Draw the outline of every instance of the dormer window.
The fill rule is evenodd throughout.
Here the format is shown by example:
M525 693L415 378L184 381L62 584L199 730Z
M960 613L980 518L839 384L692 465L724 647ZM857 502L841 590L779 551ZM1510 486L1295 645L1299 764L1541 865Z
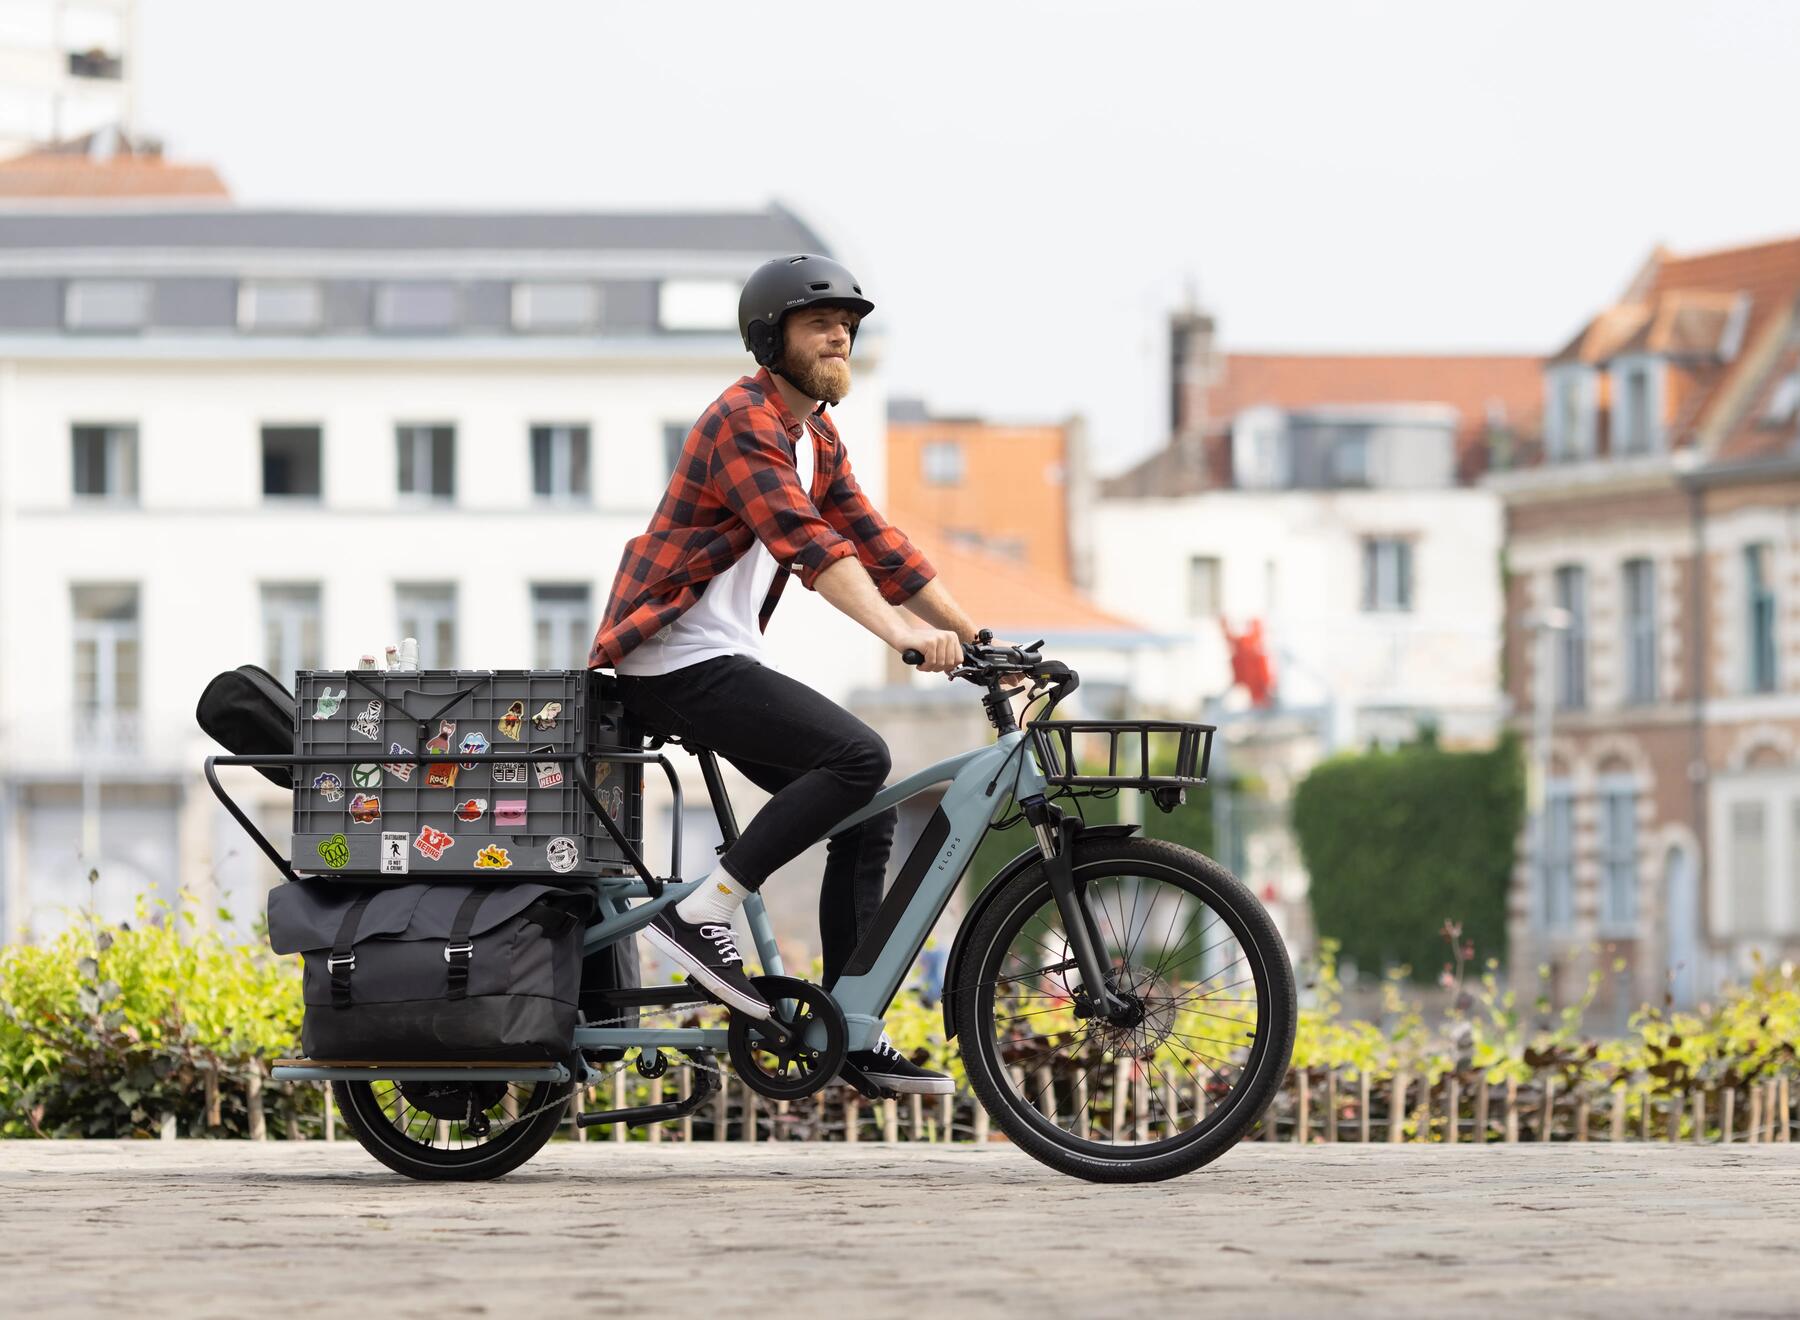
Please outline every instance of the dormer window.
M1663 447L1662 424L1662 362L1652 357L1621 358L1612 367L1613 402L1611 421L1611 450L1617 456L1635 456L1660 452Z
M1552 368L1547 374L1546 453L1551 462L1581 461L1592 457L1595 449L1595 371L1578 363Z
M1759 423L1766 427L1779 427L1792 424L1800 415L1800 369L1789 373L1777 382L1759 419Z

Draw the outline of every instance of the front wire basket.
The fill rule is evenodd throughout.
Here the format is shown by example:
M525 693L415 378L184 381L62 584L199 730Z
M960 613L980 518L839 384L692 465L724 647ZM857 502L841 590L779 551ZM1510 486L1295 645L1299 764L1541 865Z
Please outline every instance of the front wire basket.
M1215 726L1175 721L1039 720L1027 724L1045 781L1054 785L1100 788L1131 788L1149 791L1186 789L1206 783Z

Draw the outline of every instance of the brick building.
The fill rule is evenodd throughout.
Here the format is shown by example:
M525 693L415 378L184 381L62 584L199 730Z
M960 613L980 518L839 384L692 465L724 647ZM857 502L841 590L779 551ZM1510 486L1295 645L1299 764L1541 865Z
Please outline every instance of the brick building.
M1785 958L1800 948L1800 325L1800 239L1689 256L1655 252L1616 304L1601 310L1545 368L1546 420L1543 443L1487 482L1504 500L1507 561L1506 686L1534 768L1533 812L1520 852L1510 916L1515 981L1523 985L1547 962L1559 1000L1579 996L1592 969L1603 972L1599 1003L1621 1020L1629 1005L1667 993L1686 1003L1745 970L1754 954ZM1550 707L1548 748L1534 736L1540 697Z

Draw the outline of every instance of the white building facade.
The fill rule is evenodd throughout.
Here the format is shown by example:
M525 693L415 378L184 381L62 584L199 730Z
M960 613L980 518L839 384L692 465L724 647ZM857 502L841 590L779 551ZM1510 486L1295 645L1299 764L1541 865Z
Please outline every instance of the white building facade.
M133 127L136 71L135 0L0 0L0 160L38 145L78 137L112 126L129 133Z
M779 252L824 249L803 223L780 209L731 215L480 215L48 210L0 213L0 922L9 940L45 936L87 903L116 918L146 892L224 894L241 922L255 915L274 872L215 802L198 772L212 745L193 724L194 701L212 674L251 661L290 681L294 668L349 667L404 635L418 636L425 668L582 667L624 541L644 528L689 425L726 384L754 368L735 332L736 289L755 263ZM770 628L775 658L836 698L882 679L881 646L795 586ZM859 338L857 387L836 414L863 486L881 499L885 408L877 332ZM238 770L233 783L284 843L287 795ZM645 814L653 857L667 847L666 797L652 789ZM710 821L693 821L689 848L709 839ZM805 664L824 645L831 665Z

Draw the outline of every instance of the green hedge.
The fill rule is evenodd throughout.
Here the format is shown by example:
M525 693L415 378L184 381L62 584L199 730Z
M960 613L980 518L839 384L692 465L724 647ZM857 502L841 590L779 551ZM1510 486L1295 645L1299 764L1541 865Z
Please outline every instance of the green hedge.
M1417 981L1435 980L1444 959L1440 932L1446 920L1458 923L1474 945L1503 959L1506 945L1506 898L1524 806L1523 768L1516 740L1509 736L1490 752L1452 752L1426 742L1397 749L1335 758L1316 767L1299 787L1293 803L1293 822L1308 872L1311 909L1319 937L1338 941L1342 956L1368 972L1403 964Z

